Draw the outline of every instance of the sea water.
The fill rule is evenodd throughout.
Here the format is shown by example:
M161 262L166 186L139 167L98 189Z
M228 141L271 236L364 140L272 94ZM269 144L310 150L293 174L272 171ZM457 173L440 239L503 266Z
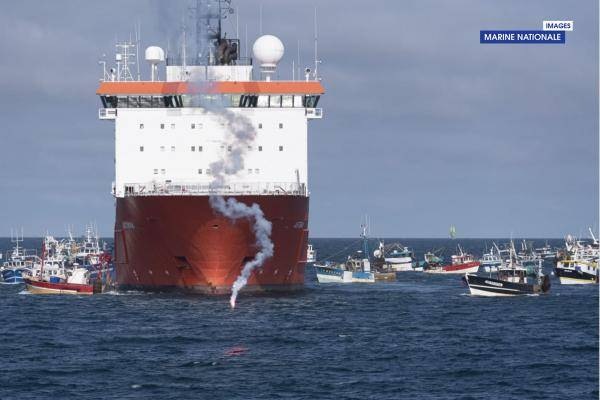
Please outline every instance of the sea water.
M306 290L293 295L250 296L241 292L235 311L229 307L229 298L131 292L115 292L87 297L22 295L23 287L0 285L0 399L54 398L126 399L252 399L256 398L329 399L598 399L598 286L561 286L555 276L548 295L507 298L479 298L470 296L459 276L400 272L397 281L368 284L318 284L310 267L306 276ZM465 250L481 254L486 240L405 240L401 242L414 249L420 260L424 251L438 249L448 257L459 241ZM356 240L334 239L312 239L320 260L332 256L339 261L362 246ZM42 242L40 238L24 244L29 248ZM9 240L0 240L3 249L10 246ZM561 246L561 241L551 241L551 245Z

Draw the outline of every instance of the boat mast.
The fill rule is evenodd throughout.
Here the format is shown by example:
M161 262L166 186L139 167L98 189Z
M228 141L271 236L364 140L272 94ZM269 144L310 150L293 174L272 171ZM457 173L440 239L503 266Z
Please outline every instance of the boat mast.
M364 255L363 258L369 259L368 239L367 234L367 227L366 218L365 220L365 224L361 224L362 231L361 236L363 240L363 251Z

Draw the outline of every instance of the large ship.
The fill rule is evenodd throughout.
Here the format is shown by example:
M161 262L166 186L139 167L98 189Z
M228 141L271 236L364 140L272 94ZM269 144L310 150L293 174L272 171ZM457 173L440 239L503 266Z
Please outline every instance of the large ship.
M324 90L316 72L307 68L289 80L276 80L278 63L283 57L284 45L273 35L260 36L252 46L253 58L241 57L240 39L227 37L221 28L222 21L231 11L230 0L202 0L194 6L195 32L184 32L177 52L151 46L145 49L145 58L150 64L150 80L142 80L134 68L140 45L134 42L118 43L114 68L105 67L97 92L102 104L98 118L115 122L115 176L112 192L116 202L116 214L114 231L116 282L120 289L159 290L181 290L212 294L230 293L234 282L243 269L261 250L257 242L257 227L253 218L229 218L214 208L214 198L230 199L249 207L257 206L271 224L270 239L273 245L273 254L251 271L245 291L290 291L303 287L308 235L309 200L307 154L308 122L322 117L322 110L317 107Z

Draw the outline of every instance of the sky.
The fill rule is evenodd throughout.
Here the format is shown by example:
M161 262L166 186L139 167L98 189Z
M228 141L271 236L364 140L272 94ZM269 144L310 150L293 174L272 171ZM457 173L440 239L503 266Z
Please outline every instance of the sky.
M568 233L585 236L588 225L598 229L598 136L598 0L475 1L409 0L379 1L333 0L324 1L234 0L242 44L247 28L249 46L261 33L279 36L287 49L278 71L282 80L291 77L291 63L300 47L301 66L313 66L313 9L318 8L320 74L327 93L321 100L325 118L309 122L310 236L315 237L358 237L362 218L369 215L373 237L447 237L450 225L456 225L458 237L562 237ZM25 236L37 236L49 232L61 237L69 225L82 234L86 223L95 222L103 236L112 236L115 202L110 193L114 172L114 124L97 119L100 102L95 93L101 73L100 56L113 55L115 40L128 38L136 21L141 25L142 45L174 46L187 2L179 1L142 0L89 2L74 0L4 2L0 20L0 118L2 122L0 164L0 236L9 236L12 228L23 228ZM479 43L479 30L540 30L543 20L574 20L574 28L563 45L492 45ZM230 38L236 31L235 13L224 23Z

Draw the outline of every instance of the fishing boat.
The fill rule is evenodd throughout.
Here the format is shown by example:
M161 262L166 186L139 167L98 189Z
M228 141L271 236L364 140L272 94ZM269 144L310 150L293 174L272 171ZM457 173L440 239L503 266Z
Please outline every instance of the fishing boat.
M452 255L450 265L432 264L423 270L427 273L450 274L455 274L474 273L478 271L480 266L480 262L475 260L473 255L464 252L459 244L458 247L458 254Z
M24 278L27 290L33 294L65 294L86 295L90 295L94 294L94 287L90 282L88 268L75 268L66 280L56 276L52 276L47 280L43 280L38 277L30 277Z
M389 262L385 256L386 252L386 249L390 248L390 245L386 246L383 240L380 240L378 248L374 250L373 257L371 265L371 269L375 276L376 281L396 281L396 271L393 267L393 264ZM365 242L363 246L366 252L368 250L368 245L366 242L366 235L362 238ZM394 243L391 247L397 246Z
M573 259L571 260L563 260L555 269L555 275L558 277L561 284L569 285L574 284L598 284L599 278L598 259Z
M331 263L327 262L320 264L315 264L314 266L319 284L320 283L371 283L375 282L375 275L370 269L370 265L368 259L362 259L351 257L349 257L345 263Z
M540 266L535 269L535 273L532 275L528 268L519 263L515 253L513 253L509 263L501 265L495 273L484 274L466 273L464 279L468 286L471 295L491 297L510 296L544 293L549 292L551 284L549 276L543 275Z
M313 244L308 244L307 248L307 252L306 263L315 263L317 259L317 253L314 249L312 245Z
M549 245L547 241L546 241L544 246L537 248L534 250L538 257L543 259L546 260L552 260L556 257L556 253L554 249Z
M486 272L491 272L496 271L501 264L502 264L502 260L500 250L494 242L490 250L485 252L480 260L480 264L482 269Z
M414 258L414 253L407 247L399 243L393 243L386 246L383 241L380 241L379 248L374 253L375 258L381 260L382 264L386 264L391 271L400 272L415 271Z
M436 269L442 267L443 259L436 254L436 251L429 251L424 254L424 261L419 263L420 270L423 271L430 269ZM441 251L440 248L437 252Z
M28 254L27 250L20 246L23 241L23 234L14 236L11 230L11 242L15 244L6 261L4 261L0 267L0 277L2 278L1 283L6 284L23 284L23 275L26 275L30 272L37 257L32 254Z
M590 227L589 231L592 239L592 243L587 243L581 240L576 239L569 234L565 239L565 250L559 254L554 272L559 279L561 284L597 284L600 277L598 267L598 262L600 255L598 241Z
M64 242L58 241L54 237L47 235L44 239L40 264L34 266L30 275L22 277L28 292L35 294L76 294L89 295L94 293L94 288L90 280L90 272L87 268L78 266L73 267L68 265L65 253Z
M327 262L314 264L316 274L319 283L371 283L375 282L375 273L371 270L371 266L369 258L368 245L366 233L366 225L362 225L363 250L358 252L352 256L348 256L347 260L343 263L333 263Z

